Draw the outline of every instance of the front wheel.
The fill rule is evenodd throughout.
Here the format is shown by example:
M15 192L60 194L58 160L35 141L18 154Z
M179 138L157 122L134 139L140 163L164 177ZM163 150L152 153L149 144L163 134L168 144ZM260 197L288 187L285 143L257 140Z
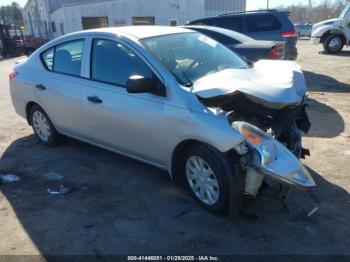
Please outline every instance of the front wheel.
M239 210L243 196L244 190L244 177L239 164L230 162L223 154L214 148L205 145L197 144L192 146L186 151L184 159L183 168L188 186L193 196L202 207L215 214L227 213L231 207L235 210Z
M335 34L333 35L331 35L327 36L323 43L323 45L325 52L333 54L339 53L342 49L344 45L345 44L341 35Z

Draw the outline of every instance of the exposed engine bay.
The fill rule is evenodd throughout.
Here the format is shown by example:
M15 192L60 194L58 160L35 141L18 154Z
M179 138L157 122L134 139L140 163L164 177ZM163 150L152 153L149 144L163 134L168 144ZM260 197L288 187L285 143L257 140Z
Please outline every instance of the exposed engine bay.
M249 98L249 96L239 91L237 91L231 94L206 99L200 98L202 103L209 107L218 107L227 112L227 118L231 124L236 121L242 121L247 122L259 128L278 140L294 153L298 157L304 158L308 154L308 150L302 148L301 141L301 130L306 134L309 130L311 125L306 110L307 105L304 101L300 104L287 106L281 109L277 109L269 108Z

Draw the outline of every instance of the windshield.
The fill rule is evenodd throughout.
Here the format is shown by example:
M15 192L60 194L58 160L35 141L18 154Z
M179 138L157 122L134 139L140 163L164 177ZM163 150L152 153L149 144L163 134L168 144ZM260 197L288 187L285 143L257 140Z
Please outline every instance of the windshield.
M141 40L147 50L148 50L175 76L179 83L185 86L192 86L194 82L203 77L225 69L245 69L249 67L248 64L232 51L214 40L199 33L193 32L195 33L183 33L159 36Z
M348 4L347 5L341 13L339 17L341 19L345 18L347 12L350 8L350 3Z

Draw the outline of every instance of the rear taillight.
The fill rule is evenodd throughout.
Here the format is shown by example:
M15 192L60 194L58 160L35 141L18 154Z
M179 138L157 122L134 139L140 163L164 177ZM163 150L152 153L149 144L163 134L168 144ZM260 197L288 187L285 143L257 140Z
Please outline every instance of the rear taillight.
M268 58L271 59L279 59L282 55L281 50L275 49L274 49L270 51Z
M294 27L293 28L293 29L289 31L281 32L281 35L284 37L296 37L297 35L297 33Z
M11 80L15 78L18 74L18 72L14 71L10 73L9 76L9 80Z

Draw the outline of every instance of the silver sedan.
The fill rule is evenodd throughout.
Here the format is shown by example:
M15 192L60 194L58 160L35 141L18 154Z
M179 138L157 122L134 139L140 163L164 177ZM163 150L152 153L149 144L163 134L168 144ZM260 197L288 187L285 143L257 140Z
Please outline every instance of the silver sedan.
M253 68L233 52L214 40L191 30L181 28L141 27L110 28L82 31L58 38L41 47L26 60L18 63L9 77L12 100L17 113L27 119L39 141L46 146L59 145L63 134L145 162L168 171L172 179L186 181L190 191L202 206L214 213L223 213L232 210L238 211L244 193L256 195L264 179L272 179L288 187L310 188L315 185L313 179L300 162L296 152L300 152L300 135L292 147L277 137L268 133L260 126L244 118L244 111L234 105L243 104L248 111L258 106L260 113L266 109L281 112L287 109L291 111L303 104L306 89L300 67L285 61L274 64L269 61L258 62ZM276 80L266 71L266 67L281 70ZM295 134L301 133L295 124Z

